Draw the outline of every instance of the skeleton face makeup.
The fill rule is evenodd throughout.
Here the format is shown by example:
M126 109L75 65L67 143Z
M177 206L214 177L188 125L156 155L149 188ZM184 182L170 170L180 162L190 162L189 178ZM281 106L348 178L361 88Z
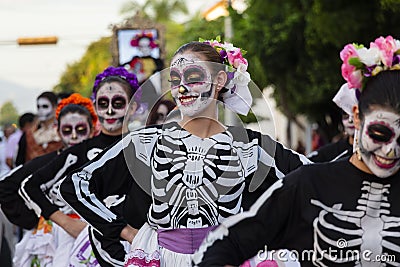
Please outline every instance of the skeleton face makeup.
M214 101L215 91L215 87L212 83L212 75L206 63L197 57L189 54L185 54L176 56L171 65L170 71L171 93L176 101L178 107L183 115L193 117L201 113Z
M47 98L43 97L38 99L37 100L37 113L39 121L44 121L54 118L55 114L53 109L53 105L51 103Z
M124 116L128 106L129 100L128 96L125 90L119 83L115 82L106 83L98 89L96 96L96 100L95 104L99 120L102 125L107 131L112 132L117 131L121 129L123 125Z
M350 136L354 136L355 129L354 120L353 122L353 117L348 115L347 113L346 113L342 115L342 125L343 123L345 133Z
M365 115L364 121L362 124L360 134L360 146L362 158L363 161L376 176L383 178L388 177L394 174L399 170L400 166L399 160L400 156L400 115L390 111L375 110Z
M87 116L77 113L68 113L60 119L59 131L63 142L69 147L77 144L89 138L91 133L90 129L90 125L89 125Z

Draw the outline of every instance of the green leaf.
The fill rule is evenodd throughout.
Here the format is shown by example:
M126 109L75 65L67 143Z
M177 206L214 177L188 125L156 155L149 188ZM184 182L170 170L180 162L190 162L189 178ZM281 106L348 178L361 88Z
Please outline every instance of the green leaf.
M358 69L362 69L364 66L364 65L360 60L358 57L353 57L348 59L350 60L348 61L350 65L354 66Z

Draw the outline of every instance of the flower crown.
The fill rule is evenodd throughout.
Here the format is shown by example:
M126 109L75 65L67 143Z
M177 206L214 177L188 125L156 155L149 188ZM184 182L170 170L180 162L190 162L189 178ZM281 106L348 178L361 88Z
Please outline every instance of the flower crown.
M347 82L350 89L352 88L362 90L369 77L377 75L380 72L386 70L400 70L400 41L395 39L391 36L387 36L386 38L382 37L377 38L374 42L371 42L369 48L364 47L363 45L351 44L346 45L340 53L340 57L343 62L341 68L342 76Z
M141 98L141 89L138 82L136 75L133 73L128 72L124 67L112 67L112 66L107 68L101 73L96 76L94 84L91 98L93 102L95 101L98 88L99 84L106 78L112 76L120 77L121 78L127 81L130 85L134 98L137 103L139 103Z
M137 34L132 38L130 42L131 46L136 47L140 46L139 45L139 41L143 38L145 38L149 39L150 42L149 45L151 48L155 48L159 46L158 45L156 42L155 38L154 38L152 33L151 32L147 32L147 33L143 31L143 32Z
M88 98L84 97L77 93L73 93L67 98L62 99L59 103L56 110L56 116L57 120L62 109L66 106L70 104L74 104L82 106L88 110L91 116L93 126L97 124L98 118L93 105L92 101Z
M218 52L224 65L226 65L226 69L228 78L228 82L226 86L229 92L224 93L223 98L225 105L236 112L246 116L251 106L252 100L251 94L249 90L248 85L251 80L250 75L247 71L248 61L243 56L248 52L240 48L234 47L232 43L225 42L221 44L221 39L218 35L216 39L206 40L199 38L199 42L202 42L208 44Z
M226 65L228 69L227 71L229 72L233 72L237 69L238 69L241 64L245 65L247 71L248 62L243 56L248 52L240 48L234 47L232 43L228 43L228 42L221 43L221 39L220 36L217 36L216 39L206 40L199 38L199 41L210 45L220 54L222 61L222 63Z

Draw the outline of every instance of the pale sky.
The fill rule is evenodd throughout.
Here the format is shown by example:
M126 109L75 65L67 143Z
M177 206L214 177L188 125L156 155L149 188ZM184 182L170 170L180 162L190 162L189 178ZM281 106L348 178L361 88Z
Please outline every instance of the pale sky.
M121 23L123 18L119 13L122 4L129 0L0 0L0 106L5 102L11 100L17 108L20 114L27 111L36 112L35 99L41 92L49 90L58 83L61 74L65 71L67 64L71 64L79 60L90 43L99 39L104 36L112 36L112 31L110 25ZM18 46L15 41L20 37L43 36L53 36L58 36L59 42L55 45L27 46ZM190 10L202 10L211 7L217 0L198 1L194 0L187 0Z

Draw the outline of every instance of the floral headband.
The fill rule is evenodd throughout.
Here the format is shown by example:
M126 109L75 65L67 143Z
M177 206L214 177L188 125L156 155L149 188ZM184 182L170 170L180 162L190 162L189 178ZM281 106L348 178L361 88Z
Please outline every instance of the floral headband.
M149 41L149 46L152 48L157 48L158 46L157 42L156 44L156 39L154 38L152 33L150 32L147 33L143 31L144 32L135 35L132 39L130 43L132 47L138 47L139 45L139 41L144 38L147 38Z
M346 45L340 53L340 57L343 62L341 68L342 76L347 82L350 89L352 88L362 90L369 77L377 75L380 72L386 70L400 70L400 41L395 39L391 36L387 36L386 38L382 37L377 38L374 42L371 42L369 48L364 47L363 45L351 44Z
M199 41L210 45L218 52L222 59L222 63L226 65L226 69L228 77L228 82L225 87L229 90L223 94L224 104L234 111L243 115L247 115L252 105L252 97L248 85L251 80L250 75L247 71L248 61L243 57L247 52L240 48L234 47L232 43L225 42L221 44L221 39L218 35L215 40L205 40L200 37Z
M82 106L88 110L91 116L92 120L92 124L95 125L97 124L98 118L93 105L92 101L88 98L84 97L77 93L73 93L75 94L72 94L67 98L62 99L59 103L56 110L56 119L58 120L59 115L62 109L66 106L70 104L74 104Z
M105 78L113 76L122 78L123 79L127 81L130 85L133 95L135 102L139 104L140 103L141 95L142 95L141 88L139 85L136 75L127 71L124 67L112 67L112 66L107 68L101 73L96 76L94 84L91 98L93 102L95 102L97 90L99 85Z

